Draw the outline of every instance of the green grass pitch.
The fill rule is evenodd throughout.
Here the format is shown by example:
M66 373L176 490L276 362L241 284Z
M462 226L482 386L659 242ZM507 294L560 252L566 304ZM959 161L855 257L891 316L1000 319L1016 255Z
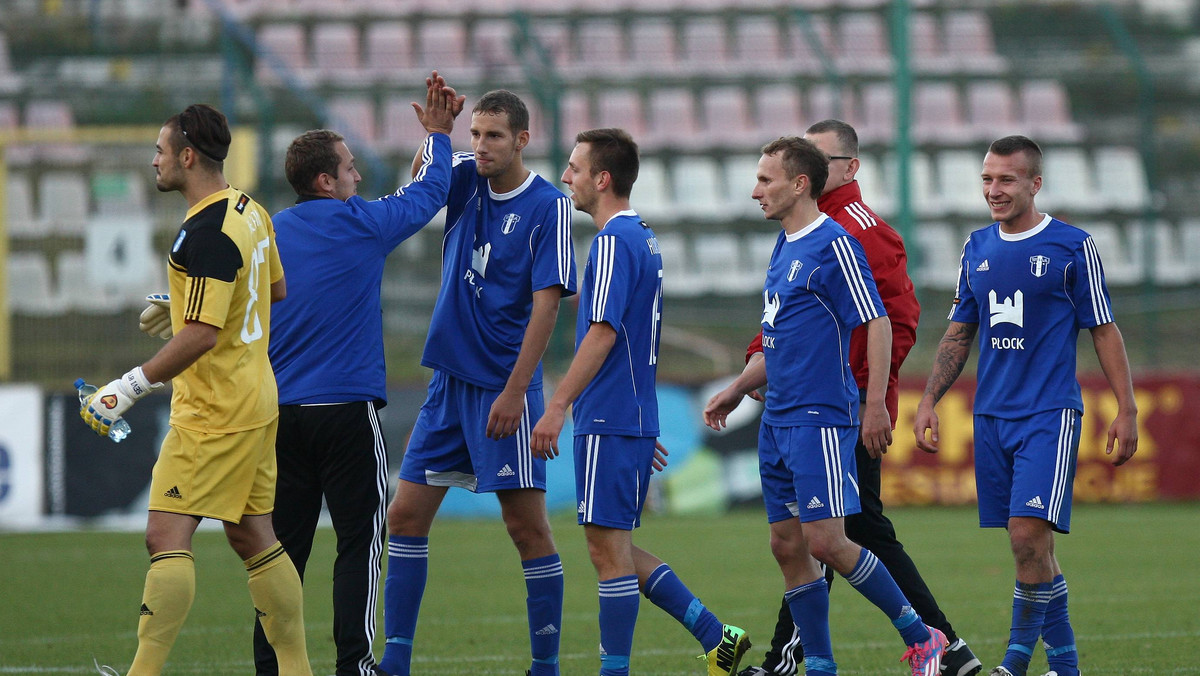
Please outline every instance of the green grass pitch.
M1072 616L1085 675L1091 676L1200 674L1200 504L1077 505L1072 535L1059 537L1057 550L1070 586ZM135 653L137 613L147 560L140 533L86 532L0 535L0 674L83 674L92 672L92 657L124 671ZM523 582L515 553L499 521L446 521L437 523L431 540L431 572L417 636L413 673L446 675L523 674L528 662ZM766 525L760 509L713 517L647 516L634 541L668 561L691 589L725 622L746 627L755 643L749 659L759 660L769 640L783 585L768 550ZM898 531L954 626L990 669L1002 657L1009 623L1013 568L1003 531L977 529L973 508L891 509ZM253 673L250 644L252 610L241 565L216 529L197 534L197 594L191 613L170 657L165 674L245 675ZM898 660L904 648L885 617L840 580L832 590L831 617L835 653L842 675L907 674ZM561 665L563 674L597 674L596 582L580 529L569 514L552 520L567 574ZM632 658L632 672L667 676L703 674L698 645L684 629L648 602L642 602ZM321 530L305 585L309 657L318 676L334 672L329 595L333 534ZM1029 674L1045 672L1045 654L1039 649Z

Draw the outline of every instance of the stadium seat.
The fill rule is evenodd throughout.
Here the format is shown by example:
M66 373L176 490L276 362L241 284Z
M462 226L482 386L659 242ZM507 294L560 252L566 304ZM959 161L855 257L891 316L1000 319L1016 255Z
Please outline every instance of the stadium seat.
M915 230L915 244L919 251L920 266L913 275L914 281L922 286L952 291L957 281L959 264L965 238L950 224L939 222L919 223Z
M556 68L564 70L570 65L571 53L571 36L569 27L564 21L543 19L534 21L532 28L532 36L546 51Z
M688 18L683 25L680 60L683 68L688 72L694 74L708 74L725 70L730 68L731 57L724 24L720 19L710 16L701 15Z
M594 76L611 73L624 67L626 52L621 24L614 18L596 18L581 20L576 28L574 44L576 51L571 62L570 72L583 76L590 75Z
M358 96L341 96L332 100L329 104L330 119L326 121L329 127L338 131L346 137L351 147L364 143L373 144L378 140L375 107L371 100Z
M635 211L652 223L670 218L674 214L667 172L661 159L642 157L640 163L638 177L631 192L631 203Z
M0 93L4 93L9 94L17 92L21 87L22 81L21 75L12 69L7 38L4 31L0 31Z
M409 73L414 71L416 65L412 55L412 36L408 22L385 21L376 23L369 23L365 30L365 66L373 76L385 82L406 81Z
M1127 211L1136 211L1145 208L1149 203L1151 198L1142 159L1134 148L1126 147L1102 147L1095 150L1096 187L1098 196L1108 201L1109 208Z
M1108 221L1089 222L1082 224L1076 223L1091 235L1100 255L1107 282L1113 286L1129 285L1137 283L1143 279L1142 264L1142 243L1140 237L1127 237L1120 227Z
M982 158L976 151L960 150L949 150L938 153L936 171L937 181L935 199L949 211L955 213L986 218L988 214L981 178Z
M921 217L940 216L946 212L946 205L939 200L936 193L933 169L933 164L928 154L921 152L913 152L910 157L910 161L908 175L909 179L910 203L915 213ZM884 159L883 168L886 184L899 187L898 176L898 159L894 153L890 153ZM895 199L900 199L897 191Z
M1180 245L1182 249L1184 260L1192 271L1193 278L1200 280L1200 219L1194 218L1185 218L1179 222L1178 227L1180 238Z
M716 161L708 156L678 156L673 159L671 170L672 176L672 191L674 198L674 209L681 217L708 220L718 220L728 217L728 207L723 198L724 193L720 169Z
M645 102L647 126L646 133L639 145L649 150L660 148L668 148L687 149L700 147L704 141L700 134L700 129L696 113L697 109L695 101L689 90L676 88L664 89L656 88L650 91Z
M73 110L68 102L60 100L37 99L28 101L24 107L24 127L50 132L66 132L74 129L76 125ZM86 162L91 155L89 146L69 141L48 141L30 145L31 151L30 159L42 159L52 164L63 165L77 165Z
M416 28L416 64L419 70L427 72L436 69L452 82L474 81L478 79L481 72L480 64L474 63L470 57L469 50L470 43L465 22L457 19L425 19Z
M7 187L4 198L6 214L7 231L9 236L15 238L33 238L48 234L43 224L39 222L35 214L33 203L33 192L30 177L27 173L8 171L6 183Z
M474 61L481 66L484 71L490 74L509 73L517 63L513 45L514 27L509 21L478 21L473 28L471 46Z
M426 132L417 120L411 105L413 98L409 96L393 95L385 100L379 126L380 133L378 141L382 150L389 152L398 152L401 158L410 157L424 140Z
M893 213L895 200L892 187L887 183L884 172L882 162L879 158L867 153L859 152L860 166L856 176L864 202L880 215Z
M257 35L258 54L256 72L256 80L266 85L279 85L283 77L290 76L306 82L310 72L304 28L300 23L264 23L259 29Z
M1076 142L1082 138L1081 130L1072 118L1067 94L1061 84L1052 80L1033 80L1023 82L1021 86L1020 124L1034 140L1041 142L1051 141Z
M744 240L744 247L747 263L747 268L755 271L759 291L765 282L766 270L779 238L780 228L773 222L769 222L770 229L765 229L747 234Z
M1021 127L1017 115L1017 100L1012 88L1006 81L988 79L970 81L967 85L966 125L972 140L987 142L1011 134L1019 133Z
M597 94L596 108L597 116L595 120L596 125L600 127L622 127L631 134L635 140L643 139L648 131L641 96L636 90L616 88L601 91Z
M131 304L136 300L138 307L144 306L144 294L138 293L136 298L123 298L119 290L108 281L108 275L101 274L90 266L82 252L74 251L64 251L59 253L55 267L58 284L59 294L68 311L75 311L92 315L112 314L121 310L128 300Z
M731 233L698 233L693 238L695 269L703 283L705 291L716 295L744 295L748 292L753 292L756 286L761 286L763 280L748 270L749 266L743 262L739 237Z
M795 18L789 22L788 33L792 65L797 71L807 74L824 74L828 69L824 61L827 59L830 63L829 67L836 68L835 59L837 49L829 21L826 16L814 16L810 14L801 19Z
M961 102L957 85L953 82L939 81L918 83L914 88L911 106L913 123L912 130L913 140L919 143L933 143L947 145L959 145L967 141L969 136L967 127L964 121Z
M1200 269L1194 260L1189 260L1182 235L1183 229L1165 220L1155 221L1153 229L1154 245L1153 267L1154 279L1157 283L1165 285L1182 285L1191 283L1195 280ZM1144 237L1144 225L1140 223L1136 230L1136 236Z
M867 143L891 142L895 135L896 120L895 116L896 98L894 87L890 83L876 82L862 85L862 123L856 127L860 140Z
M678 232L656 232L663 263L663 283L664 295L678 297L694 297L704 293L703 280L696 270L693 257L689 249L688 238Z
M819 84L808 89L805 96L806 114L803 120L804 125L801 130L807 128L811 121L819 121L827 119L839 119L857 127L863 126L861 105L853 87L846 85L838 86L827 84ZM860 139L863 131L859 129Z
M576 135L581 131L593 128L590 101L587 92L575 89L562 92L559 102L559 112L561 116L560 139L563 148L568 151L574 146ZM550 147L548 141L552 132L551 126L552 122L548 111L542 110L540 119L531 121L531 124L537 124L538 133L531 134L530 152L536 154L546 153Z
M636 74L644 76L653 74L670 75L677 73L680 65L676 48L676 38L674 26L667 18L635 16L630 26L628 61L629 66Z
M58 295L51 276L50 267L43 253L39 251L32 252L14 252L9 254L6 266L7 270L10 309L14 314L32 316L52 316L65 313L67 305L64 299Z
M1070 212L1089 213L1103 210L1103 206L1097 198L1096 188L1090 161L1083 150L1077 147L1059 147L1046 150L1043 159L1043 176L1041 190L1038 194L1038 206L1044 209Z
M854 74L881 75L891 73L892 61L888 32L882 13L874 12L852 12L840 15L838 22L838 32L837 63L841 72Z
M20 116L18 107L15 102L7 101L0 101L0 132L12 132L20 126Z
M763 214L757 202L751 198L756 182L757 170L760 153L734 155L726 158L723 164L724 187L723 198L731 215L735 215L750 218L762 218ZM749 144L746 149L754 148L754 144Z
M1007 69L1007 63L996 51L992 29L986 13L981 10L959 10L947 13L943 19L943 33L948 54L963 72L989 74L999 73Z
M752 130L757 138L753 142L759 146L781 135L800 133L803 129L802 123L801 99L795 86L788 84L773 84L753 89L756 128Z
M89 212L90 193L86 175L76 171L56 171L44 172L39 179L38 201L40 212L40 219L48 234L81 235Z
M703 120L700 135L706 146L741 151L760 141L762 133L751 118L749 96L745 87L723 86L704 89L700 95Z
M318 75L328 81L335 83L343 82L347 77L360 79L363 74L362 63L360 56L359 30L356 25L344 22L335 23L317 23L313 29L313 65Z
M939 21L932 12L913 12L909 19L909 37L910 65L914 72L925 74L947 74L954 70L955 65L946 52L946 48L941 36Z
M784 46L785 42L778 20L772 15L750 15L739 16L733 24L734 61L738 68L761 75L781 74L792 69L792 64L788 61Z

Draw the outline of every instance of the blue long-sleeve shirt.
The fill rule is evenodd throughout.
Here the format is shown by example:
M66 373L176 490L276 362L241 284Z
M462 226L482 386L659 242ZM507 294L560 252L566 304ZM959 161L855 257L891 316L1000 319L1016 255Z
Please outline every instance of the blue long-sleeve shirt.
M287 298L273 305L269 354L279 388L279 404L338 403L353 401L386 401L386 380L382 329L381 282L386 258L399 244L425 226L445 204L449 186L451 151L449 136L430 133L422 147L423 164L414 180L390 195L370 201L355 196L345 201L330 198L302 197L297 204L276 214L272 219L287 284Z

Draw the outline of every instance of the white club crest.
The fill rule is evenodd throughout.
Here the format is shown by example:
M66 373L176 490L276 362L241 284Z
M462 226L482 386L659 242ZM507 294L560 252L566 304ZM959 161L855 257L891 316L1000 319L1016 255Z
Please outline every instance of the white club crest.
M1044 276L1047 272L1049 267L1050 261L1048 257L1041 255L1035 255L1030 257L1031 273L1036 277Z
M989 291L990 326L994 327L1001 323L1009 323L1023 328L1023 293L1019 290L1015 291L1012 297L999 301L995 290Z
M790 265L789 270L787 277L787 281L791 282L794 281L803 264L800 260L793 260Z
M502 234L507 235L514 231L515 228L521 217L519 215L510 213L503 217L501 230Z

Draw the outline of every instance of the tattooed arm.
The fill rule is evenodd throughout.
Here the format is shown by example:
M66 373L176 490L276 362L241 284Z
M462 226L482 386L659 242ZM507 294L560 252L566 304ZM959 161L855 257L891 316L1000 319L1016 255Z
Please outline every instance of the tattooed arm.
M933 370L929 378L915 417L914 426L917 447L924 451L932 453L938 452L938 419L935 409L937 403L960 375L967 360L979 326L973 323L951 322L938 347ZM930 439L926 438L926 430L931 432Z

